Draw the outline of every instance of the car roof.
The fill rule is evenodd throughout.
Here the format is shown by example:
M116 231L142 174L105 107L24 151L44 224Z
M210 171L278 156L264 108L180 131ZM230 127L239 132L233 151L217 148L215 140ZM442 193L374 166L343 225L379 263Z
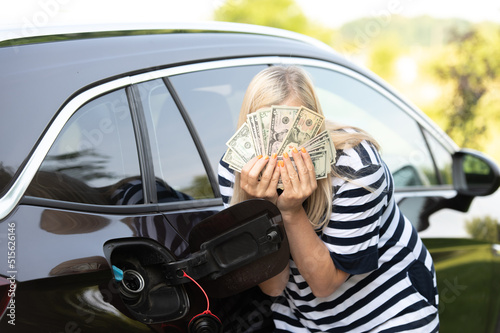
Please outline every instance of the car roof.
M133 32L136 34L148 34L152 32L163 33L182 32L186 33L195 32L218 32L222 33L227 32L279 36L285 38L300 40L331 51L332 49L327 45L314 38L295 32L271 27L249 24L225 22L204 22L155 22L133 23L91 24L69 25L57 25L37 27L34 29L29 29L16 27L0 29L0 45L7 41L11 44L15 39L19 43L25 43L31 39L45 36L66 35L77 35L93 33L97 33L102 34L106 32Z
M2 114L0 125L0 171L4 171L0 178L0 185L6 185L4 177L10 178L9 183L26 161L37 141L41 138L57 112L75 95L91 87L110 80L139 73L147 69L158 69L170 66L222 59L261 56L289 56L321 59L353 68L378 81L374 75L356 66L324 44L306 36L283 30L249 25L217 22L198 24L173 24L160 26L156 25L54 27L35 29L34 34L17 34L13 31L3 32L0 44L0 95Z

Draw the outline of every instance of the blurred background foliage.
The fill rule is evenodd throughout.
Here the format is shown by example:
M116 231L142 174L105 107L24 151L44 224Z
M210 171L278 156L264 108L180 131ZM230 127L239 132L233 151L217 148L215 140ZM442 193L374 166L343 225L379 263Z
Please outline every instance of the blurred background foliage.
M500 242L500 224L498 220L490 216L486 216L482 217L475 217L466 221L466 228L471 237L475 239L493 243L497 243Z
M500 151L497 144L500 140L500 56L500 25L492 23L473 23L459 19L439 19L426 16L407 18L388 13L377 17L369 17L348 22L335 30L308 18L294 0L226 0L214 13L214 20L255 24L285 29L311 36L324 42L351 60L370 69L400 91L444 129L459 146L481 150L500 163Z

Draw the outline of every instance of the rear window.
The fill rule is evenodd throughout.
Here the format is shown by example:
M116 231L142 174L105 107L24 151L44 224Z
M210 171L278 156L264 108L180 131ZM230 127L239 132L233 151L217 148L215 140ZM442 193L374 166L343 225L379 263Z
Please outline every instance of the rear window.
M136 143L129 106L125 90L121 89L100 97L82 106L70 119L63 128L47 155L27 190L26 195L56 200L103 205L112 205L123 204L124 196L130 196L129 203L138 204L143 203L142 192L142 183ZM135 188L124 194L124 187L131 185Z

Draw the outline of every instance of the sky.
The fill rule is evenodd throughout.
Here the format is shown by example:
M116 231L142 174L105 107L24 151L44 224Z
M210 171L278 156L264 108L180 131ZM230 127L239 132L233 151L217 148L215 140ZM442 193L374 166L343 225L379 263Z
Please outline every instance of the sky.
M225 2L222 0L74 0L0 0L0 29L39 27L51 25L80 24L145 21L155 22L204 21L211 20L213 11ZM500 22L500 2L496 0L475 0L473 7L470 1L434 0L355 0L351 1L327 0L296 0L306 15L312 19L319 21L332 28L336 28L349 21L362 17L370 17L389 20L392 15L412 16L427 15L444 18L455 17L462 18L476 22L486 20Z

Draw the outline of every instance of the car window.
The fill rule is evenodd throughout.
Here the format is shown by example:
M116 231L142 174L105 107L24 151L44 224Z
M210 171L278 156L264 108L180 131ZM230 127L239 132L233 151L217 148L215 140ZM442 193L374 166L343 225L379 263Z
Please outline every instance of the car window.
M69 120L63 128L48 153L31 183L26 194L31 196L72 202L107 205L116 205L125 204L124 197L130 197L127 203L142 204L142 186L137 149L130 111L125 91L121 89L100 97L82 106ZM133 187L126 188L127 184Z
M444 148L444 147L435 137L428 133L428 131L424 130L425 135L428 142L436 164L443 184L448 185L453 184L452 173L452 156L450 152Z
M209 159L213 172L217 172L219 162L227 148L225 144L235 132L243 97L252 78L267 66L261 65L256 65L207 70L173 76L170 79L184 106L187 110L199 136Z
M438 184L438 181L430 154L419 126L410 116L385 96L364 83L348 75L327 69L314 67L304 67L314 81L323 111L327 119L343 124L359 127L371 134L380 144L382 157L389 167L394 177L396 188L416 186L428 186Z
M161 79L145 82L137 85L146 121L153 162L158 201L163 202L179 201L208 198L214 198L214 194L205 169L191 135L170 93Z

